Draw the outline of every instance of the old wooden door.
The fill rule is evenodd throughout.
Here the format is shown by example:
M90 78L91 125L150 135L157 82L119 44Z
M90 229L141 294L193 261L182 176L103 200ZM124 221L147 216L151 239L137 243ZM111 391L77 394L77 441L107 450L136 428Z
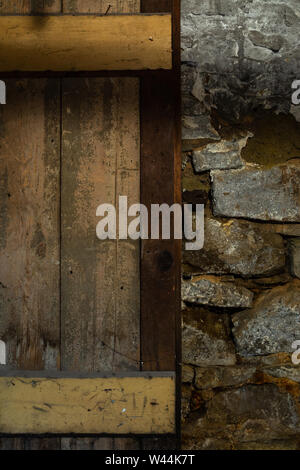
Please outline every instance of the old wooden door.
M179 243L174 241L144 240L141 246L140 240L97 240L95 228L97 224L96 209L99 204L112 203L117 209L119 195L128 196L128 205L142 201L146 204L179 201L179 136L177 124L178 102L174 97L179 88L167 72L141 76L133 74L105 74L64 76L52 75L6 76L7 104L0 108L0 339L5 342L7 365L20 370L54 370L89 373L95 372L178 371L178 337ZM129 449L175 447L175 439L126 437L23 437L1 437L0 448ZM41 5L42 11L32 11L31 2L5 0L1 3L0 14L59 13L122 13L171 11L170 1L85 1L54 0Z

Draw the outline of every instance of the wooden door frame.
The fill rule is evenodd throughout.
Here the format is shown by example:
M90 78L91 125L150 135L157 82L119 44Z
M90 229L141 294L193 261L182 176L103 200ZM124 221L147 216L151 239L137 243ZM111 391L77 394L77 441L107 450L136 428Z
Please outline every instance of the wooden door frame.
M141 13L172 13L172 70L144 71L123 70L119 71L75 72L11 72L1 73L1 78L10 77L29 77L108 76L134 76L140 79L141 162L141 201L149 210L152 204L181 204L181 97L180 74L180 0L141 0ZM141 372L176 372L176 436L180 440L181 334L180 306L181 302L180 288L181 284L181 240L141 240L141 331Z

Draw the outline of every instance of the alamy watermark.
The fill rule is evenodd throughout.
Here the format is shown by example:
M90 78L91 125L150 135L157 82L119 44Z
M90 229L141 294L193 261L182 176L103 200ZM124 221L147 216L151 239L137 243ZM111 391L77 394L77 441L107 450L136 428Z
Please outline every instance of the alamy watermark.
M295 349L294 354L293 352L292 357L291 359L293 364L295 365L299 365L300 363L300 340L295 340L292 345L292 349Z
M294 80L292 83L292 89L295 90L292 94L292 98L291 98L293 106L294 105L299 105L300 103L300 80Z
M123 240L129 238L133 240L142 239L181 239L186 238L185 250L199 250L203 248L204 242L204 204L196 204L194 213L192 204L185 204L182 206L176 203L171 206L167 204L151 204L150 214L145 205L139 203L128 206L128 200L127 196L119 196L118 210L111 204L103 204L99 205L96 211L96 216L101 218L96 227L96 232L97 236L100 240L113 239L118 239Z
M0 80L0 104L6 104L6 85L4 81Z

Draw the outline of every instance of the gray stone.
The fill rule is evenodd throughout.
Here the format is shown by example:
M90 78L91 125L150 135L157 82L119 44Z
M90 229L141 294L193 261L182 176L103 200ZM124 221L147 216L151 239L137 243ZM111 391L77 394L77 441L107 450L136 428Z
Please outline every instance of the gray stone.
M248 36L249 38L254 45L257 46L269 49L273 52L279 52L284 42L282 36L274 34L266 35L259 31L254 30L250 30Z
M221 138L220 137L215 129L212 127L210 119L208 115L201 115L197 116L183 116L182 123L182 140L199 140L203 139L218 140Z
M294 280L293 282L272 289L266 293L261 294L252 309L233 315L232 319L234 324L233 333L238 353L243 356L264 355L282 352L293 352L292 343L300 338L300 281Z
M295 382L300 383L300 366L292 366L287 365L283 366L277 367L263 369L264 373L277 378L284 378Z
M185 383L193 383L194 378L195 374L194 368L186 364L183 364L182 367L182 382Z
M300 123L300 106L291 106L291 84L299 75L300 53L299 44L300 0L182 0L182 100L186 126L183 130L186 150L198 149L214 141L210 121L222 138L230 141L232 128L256 129L251 120L266 110L276 113L291 113ZM280 291L272 286L273 280L254 287L254 278L248 283L258 292L267 288L250 311L241 347L247 354L237 359L248 367L232 366L220 367L212 365L215 359L212 349L220 360L224 359L222 347L234 357L234 350L230 349L230 326L199 313L200 324L184 320L184 353L190 360L200 364L201 368L197 369L199 390L193 389L192 410L189 410L190 398L189 390L183 389L184 426L182 431L183 449L299 449L299 399L296 395L299 385L297 369L291 367L291 351L287 344L292 339L299 339L299 309L292 304L300 301L294 281ZM276 233L289 237L300 236L297 224L275 225L268 232L267 225L241 221L215 221L211 219L205 228L205 248L197 252L184 252L185 270L195 273L233 274L239 276L260 278L286 273L284 242ZM260 158L266 169L249 165L247 174L226 183L226 171L219 172L231 194L223 195L223 181L219 183L218 207L220 216L287 222L299 222L299 171L270 167L259 151L256 157L254 144L247 148L244 154L248 161L260 163ZM199 171L232 169L237 163L229 161L229 152L226 159L218 168L207 155L200 162ZM279 154L287 155L287 159L300 155L295 145L295 155L285 151L285 139L292 140L290 133L284 133ZM255 368L259 368L256 384L252 384L252 376L248 376ZM249 312L241 312L233 317L242 319ZM279 385L261 383L269 378ZM247 284L244 280L236 279L237 284ZM216 331L217 325L222 325L221 331ZM244 378L248 385L240 386ZM268 153L276 152L275 145ZM250 324L251 316L257 325ZM258 351L265 356L254 356ZM250 345L247 351L248 332ZM254 148L253 159L249 155ZM201 178L208 173L195 176ZM237 168L231 173L242 171ZM259 304L265 298L265 305ZM193 186L192 190L201 189Z
M291 365L291 353L283 353L278 353L266 355L256 356L245 356L247 357L239 356L239 363L243 365L249 365L254 366L258 369L271 368L275 368L283 366Z
M271 61L274 55L273 51L268 48L254 46L252 41L251 41L247 38L245 38L244 43L244 55L246 59L254 60L260 62L266 62Z
M196 368L195 385L198 389L206 389L222 387L227 387L240 385L244 384L253 377L256 371L256 367L240 366L234 366L230 367L218 367Z
M285 266L285 250L283 238L270 230L262 224L240 220L230 220L225 222L210 218L206 218L204 228L205 232L204 243L204 249L196 251L183 251L183 261L193 267L194 271L199 273L220 274L227 274L231 273L247 277L271 275L281 271Z
M267 169L260 169L251 165L241 169L220 171L216 170L211 172L212 179L214 214L218 216L235 217L241 217L253 219L293 222L300 222L300 167L298 163L287 165L283 165Z
M189 420L185 424L183 435L184 442L190 440L194 449L203 447L207 439L227 439L234 449L238 443L278 439L286 439L299 436L300 428L300 419L297 404L291 394L282 392L273 384L258 385L246 385L236 389L231 389L219 392L206 402L206 413L200 417L191 415Z
M273 109L277 112L289 112L291 101L289 92L292 81L298 76L300 53L298 46L300 21L299 0L271 0L267 2L259 0L223 0L215 1L183 0L182 5L182 58L187 77L183 90L183 106L184 114L190 114L200 102L205 102L209 114L209 106L216 108L219 114L229 119L239 119L242 114L246 114L257 108ZM202 93L196 98L193 92L196 72L199 75L206 93Z
M191 281L182 281L182 301L202 305L229 308L246 308L252 305L254 294L249 290L244 287L241 287L232 282L222 282L219 278L210 276L193 278Z
M292 238L290 239L289 240L289 248L291 264L291 271L292 275L298 278L300 278L300 238Z
M234 346L230 337L230 333L229 320L227 315L219 315L200 309L190 309L183 312L182 347L182 360L184 363L199 366L226 365L234 365L236 361Z
M223 141L216 143L208 144L204 149L193 152L193 164L196 172L201 172L213 169L234 169L243 167L244 163L241 157L241 150L246 145L248 137L237 140L229 141Z

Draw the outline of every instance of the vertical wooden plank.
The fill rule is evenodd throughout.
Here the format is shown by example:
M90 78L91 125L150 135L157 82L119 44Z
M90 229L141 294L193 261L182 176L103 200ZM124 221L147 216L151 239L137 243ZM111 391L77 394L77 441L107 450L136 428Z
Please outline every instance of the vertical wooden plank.
M139 199L139 125L138 102L138 80L134 78L85 78L63 79L62 148L62 272L62 370L111 372L124 370L137 370L139 360L139 243L131 240L116 241L112 240L100 241L96 236L96 225L99 220L96 216L97 205L104 203L117 204L118 194L127 195L129 205Z
M139 369L139 242L130 240L114 241L100 241L96 236L96 210L99 204L108 203L118 207L118 195L127 195L129 206L139 200L139 87L137 78L86 78L63 79L62 146L62 266L61 276L62 340L62 370L114 372ZM108 448L107 440L99 440L63 439L65 448L100 447Z
M141 0L141 12L144 13L167 13L172 12L173 4L173 0Z
M0 139L1 195L0 234L1 242L0 281L6 285L3 276L8 276L16 289L2 289L0 304L0 335L8 340L8 362L18 368L31 369L54 368L59 367L59 267L59 155L60 151L59 124L59 80L7 80L7 104L0 108L0 118L1 126ZM0 5L0 14L58 13L61 8L61 0L1 0ZM0 438L0 449L60 449L60 439Z
M20 369L38 370L59 368L59 343L60 339L59 300L59 154L60 150L59 123L59 81L54 79L30 79L16 80L10 79L5 81L7 86L7 104L0 108L1 131L0 140L1 196L0 227L1 233L0 246L0 338L6 343L8 364ZM23 447L30 444L26 442Z
M181 202L180 164L181 160L180 102L180 0L142 0L141 9L142 13L173 12L173 70L159 75L150 74L141 79L141 202L150 209L151 204L159 204L166 203L170 205ZM144 240L142 244L141 261L141 355L143 363L143 370L177 370L177 421L178 439L169 439L143 440L143 448L148 449L154 448L173 449L179 445L179 419L180 399L179 395L180 375L180 288L181 242L177 240ZM155 178L158 173L160 178Z
M129 13L138 13L140 10L140 0L63 0L63 9L64 13L98 13L102 14Z
M1 294L1 337L6 343L8 363L16 368L34 370L59 368L59 215L59 88L58 81L54 79L30 79L16 80L10 79L6 81L7 87L7 104L0 107L1 117L1 241L0 264Z
M25 15L31 13L31 14L54 13L58 13L61 8L61 0L1 0L0 5L0 14L23 14Z
M139 344L139 324L140 320L139 305L139 242L122 241L118 242L111 241L101 242L95 239L95 211L98 204L105 203L115 203L118 199L118 195L128 195L131 203L139 202L139 162L140 158L139 145L139 84L137 79L92 79L78 83L80 92L86 92L89 99L89 106L84 109L84 99L80 100L73 97L75 108L79 102L84 118L82 128L86 124L86 129L77 129L73 119L74 130L66 129L71 116L68 112L68 106L64 105L63 112L63 130L64 155L72 155L67 147L65 131L70 132L69 137L75 137L80 132L80 147L73 146L73 157L75 167L76 160L88 150L90 158L95 158L94 167L96 177L101 178L100 184L96 186L97 179L92 179L92 186L87 191L88 199L87 204L91 207L92 215L88 221L93 239L85 238L86 250L90 241L95 244L97 257L92 257L89 275L97 282L93 301L97 311L90 311L94 318L93 331L85 332L82 328L82 322L78 330L71 333L71 342L64 340L66 358L70 357L69 349L74 352L80 343L82 335L87 334L88 352L76 365L83 369L105 371L138 369L140 357ZM128 13L139 12L141 0L63 0L63 13ZM111 438L89 439L62 439L62 448L82 449L86 448L105 449L139 448L139 442L134 439ZM64 81L64 102L71 97L67 94L77 86L74 81ZM75 368L74 360L64 362L64 368ZM83 315L79 311L76 321L80 322ZM74 315L69 311L65 314L69 319ZM104 99L103 107L95 105ZM99 125L103 132L96 133ZM80 179L84 177L84 172L80 171ZM77 327L70 325L70 331ZM94 136L90 141L91 132ZM65 284L69 282L66 276ZM63 212L63 225L65 221Z

